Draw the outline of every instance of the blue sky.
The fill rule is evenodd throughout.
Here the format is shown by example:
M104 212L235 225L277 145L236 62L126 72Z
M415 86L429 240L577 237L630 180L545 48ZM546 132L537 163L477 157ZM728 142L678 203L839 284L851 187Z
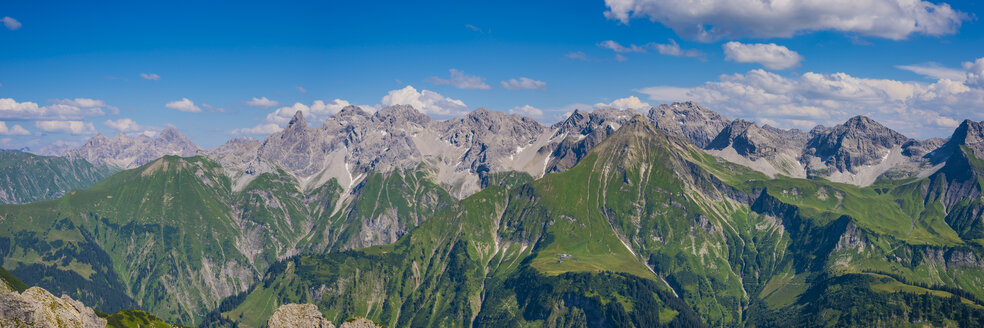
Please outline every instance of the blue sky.
M107 135L149 133L173 125L206 149L241 135L262 138L300 108L316 123L347 103L372 110L394 103L409 103L440 120L480 107L523 114L551 124L574 108L589 109L600 107L642 108L672 101L693 100L723 114L787 128L809 129L815 124L836 124L853 115L868 115L912 137L947 136L962 119L984 120L984 33L979 18L984 6L974 1L852 0L839 5L817 0L792 1L782 8L761 5L762 0L706 1L699 7L687 0L600 0L594 1L438 1L424 3L365 1L302 2L243 2L232 5L191 2L99 2L7 1L0 5L0 45L0 147L38 149L55 142L67 144L83 142L97 132Z

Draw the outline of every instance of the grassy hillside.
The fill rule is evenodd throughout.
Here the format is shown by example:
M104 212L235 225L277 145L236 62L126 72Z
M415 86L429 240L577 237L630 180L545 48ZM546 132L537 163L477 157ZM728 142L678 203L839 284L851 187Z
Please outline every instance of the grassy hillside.
M24 205L0 205L0 253L3 267L54 293L65 293L105 312L139 307L171 322L195 324L223 298L243 292L257 281L270 264L284 257L303 252L319 252L391 242L411 228L454 201L445 191L427 180L425 170L411 170L372 175L360 184L357 191L343 199L342 190L334 180L313 190L301 191L295 178L281 171L261 174L242 190L232 191L230 181L216 163L201 157L184 158L164 157L139 168L118 173L85 190L74 191L60 199Z
M978 239L980 218L976 214L954 217L954 213L980 203L980 162L971 153L956 157L934 177L887 182L866 188L815 180L768 177L707 155L686 142L663 134L637 118L604 141L574 168L508 189L491 187L438 214L394 244L332 254L298 256L272 266L254 290L230 300L210 316L213 323L233 321L256 327L281 303L314 302L333 321L360 315L393 326L573 326L581 324L609 326L704 325L796 326L913 325L917 323L969 325L984 317L981 248Z
M80 158L72 158L41 156L15 150L0 150L0 203L11 204L27 203L58 198L71 190L84 189L94 184L116 171L110 168L94 165Z

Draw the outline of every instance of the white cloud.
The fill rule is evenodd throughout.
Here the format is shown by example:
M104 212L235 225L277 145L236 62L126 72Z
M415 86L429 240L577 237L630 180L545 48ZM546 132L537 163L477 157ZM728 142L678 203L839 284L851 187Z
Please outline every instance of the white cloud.
M0 135L28 135L31 133L19 125L12 125L9 129L5 121L0 121Z
M52 132L69 133L75 135L86 135L96 133L93 124L89 122L79 121L36 121L35 126L43 131Z
M697 50L693 49L688 49L686 50L682 49L676 41L672 39L670 39L668 44L664 44L654 43L650 44L661 54L666 55L676 56L695 57L700 57L704 55L703 53Z
M295 89L302 93L307 93L308 91L307 89L301 86L295 86Z
M297 111L301 111L307 121L321 121L331 115L335 114L345 107L352 105L347 100L335 99L329 102L318 100L314 101L311 105L306 105L298 102L291 106L282 107L267 115L266 120L269 123L273 123L282 126L286 125L293 117Z
M936 79L947 79L955 81L965 81L967 77L967 73L963 70L950 68L945 67L937 63L930 62L930 63L911 65L900 65L895 67L897 68L913 72L917 74Z
M36 103L32 102L18 102L11 98L0 98L0 119L39 120L70 120L79 119L90 116L101 116L106 114L100 107L83 107L77 105L98 105L91 102L98 102L99 105L105 105L102 101L85 98L78 98L74 100L63 100L57 101L53 104L45 106L40 106Z
M543 111L539 109L529 105L525 105L520 107L518 106L511 109L509 111L510 114L516 114L529 117L540 118L543 116Z
M967 62L963 63L963 67L967 72L966 80L967 84L972 85L979 87L984 88L984 57L982 57L973 62Z
M756 38L791 37L799 33L830 30L897 40L904 39L913 34L921 34L937 36L956 33L963 21L970 19L969 15L955 10L945 3L938 4L917 0L809 0L787 1L751 0L606 0L606 17L628 23L631 18L648 18L672 29L679 35L686 38L703 41L752 37Z
M450 79L443 79L435 76L430 78L429 82L436 84L449 85L459 89L477 89L486 90L492 87L485 83L485 79L477 76L471 76L467 75L462 71L453 68L449 70L450 74Z
M786 69L798 66L803 57L796 52L791 50L784 46L780 46L773 43L765 44L760 43L754 44L745 44L733 41L722 45L727 60L742 63L758 63L768 68L777 70Z
M153 80L155 81L160 79L160 76L157 74L153 73L147 74L149 73L140 73L140 77L147 80Z
M506 89L513 90L542 90L546 86L546 82L535 80L529 78L523 77L518 78L520 79L515 79L515 78L500 82L501 86Z
M757 68L744 74L721 75L718 80L706 82L699 86L691 88L660 86L635 90L650 96L651 100L666 102L692 100L730 116L758 120L768 119L775 126L807 128L816 124L838 124L855 115L867 115L912 137L945 136L952 132L952 127L961 119L984 119L984 114L978 112L978 108L984 107L984 88L970 86L958 81L943 79L931 84L893 80L860 78L843 73L826 74L810 72L800 75L784 76Z
M265 97L259 98L254 97L250 100L245 102L246 105L251 107L266 108L274 107L280 104L277 101L271 100Z
M589 59L587 55L583 52L581 51L576 51L578 52L573 52L563 55L567 58L571 59L587 61Z
M610 103L599 103L595 104L594 108L615 108L624 110L625 109L642 109L651 107L651 105L645 102L643 102L638 98L634 96L628 96L630 97L620 98L615 100Z
M141 126L136 123L136 122L129 118L122 118L114 121L112 120L106 120L103 124L121 132L126 132L137 131L141 129Z
M183 98L180 100L169 102L164 107L184 112L197 113L203 112L201 108L194 104L195 103L187 98Z
M272 123L264 123L256 126L252 128L243 128L234 130L229 133L235 135L243 135L250 134L263 135L267 135L281 131L282 129L278 124Z
M106 103L102 100L87 98L77 98L73 99L67 99L55 100L56 103L70 106L74 106L82 108L89 108L106 107Z
M632 52L643 53L647 52L645 48L637 45L631 44L628 46L624 46L617 42L612 40L607 40L601 42L597 44L599 47L606 48L619 53Z
M457 115L465 112L469 109L462 101L445 97L438 93L428 90L422 90L419 92L413 87L409 85L401 89L392 90L382 98L381 102L383 106L389 106L401 104L411 105L416 109L426 114L447 115Z
M6 16L2 18L3 23L6 28L10 30L15 30L19 29L22 25L20 22L13 18L8 16Z

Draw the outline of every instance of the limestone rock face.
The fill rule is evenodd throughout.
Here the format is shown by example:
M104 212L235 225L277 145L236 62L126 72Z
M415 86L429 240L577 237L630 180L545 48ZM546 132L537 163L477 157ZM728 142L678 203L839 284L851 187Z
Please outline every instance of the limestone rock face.
M962 146L966 147L972 150L976 157L984 157L984 122L977 122L965 120L957 127L949 140L938 149L926 155L927 158L934 163L942 163Z
M659 129L684 138L701 148L705 147L730 123L729 119L717 113L692 102L685 102L653 107L649 112L648 117L651 123Z
M326 319L318 310L317 306L313 304L285 304L280 306L274 314L268 319L267 326L270 328L335 328L334 324ZM338 328L383 328L369 319L362 318L353 318L342 323Z
M42 288L32 287L22 293L18 293L7 288L0 292L7 292L0 297L0 327L29 327L62 328L101 328L106 326L106 320L98 317L91 308L85 307L82 303L65 296L58 298Z
M867 117L857 116L850 119L843 124L824 131L816 130L807 145L803 156L815 156L828 167L841 171L847 171L856 173L860 166L876 164L894 148L900 147L910 139L882 125Z
M67 157L81 157L94 164L109 165L125 169L134 168L150 162L165 155L176 155L184 157L195 156L200 148L174 128L167 128L159 133L154 139L144 135L139 135L134 138L121 133L111 139L101 134L97 134L80 147L66 152Z
M317 306L313 304L285 304L280 306L267 323L268 328L335 328L335 326L322 315L318 310Z
M364 318L356 318L356 319L344 322L340 326L340 328L382 328L382 326L378 325L372 321Z
M605 109L599 109L592 112L577 110L573 111L565 120L555 124L551 127L556 130L555 137L558 141L547 146L551 156L545 172L552 172L563 171L573 166L585 156L591 148L601 142L632 118L636 113L631 110Z

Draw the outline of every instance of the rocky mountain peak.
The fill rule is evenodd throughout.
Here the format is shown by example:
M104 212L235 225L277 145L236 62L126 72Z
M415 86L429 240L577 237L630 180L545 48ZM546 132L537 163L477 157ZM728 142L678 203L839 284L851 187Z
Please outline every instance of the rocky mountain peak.
M976 157L984 157L984 122L977 122L969 120L964 120L955 130L951 137L937 149L925 155L931 162L935 164L942 163L959 150L960 146L965 146L973 150Z
M307 128L307 123L301 110L297 110L291 119L288 123L286 129L302 129Z
M338 113L333 116L337 117L342 118L354 116L368 117L370 115L360 107L353 105L348 105L341 109Z
M719 135L705 148L708 149L721 150L730 147L734 149L739 155L744 156L754 161L754 160L774 154L781 149L788 149L791 140L779 135L784 131L770 127L766 128L759 127L756 123L740 119L736 119L723 129Z
M580 132L588 124L590 120L589 116L590 114L576 108L568 117L552 126L552 128L557 129L557 134Z
M863 129L874 125L878 126L882 125L866 116L862 115L858 115L848 119L843 125L850 128L859 129Z
M131 139L130 137L121 131L113 138L113 140L118 142L121 141L125 142Z
M649 120L659 129L684 138L702 148L708 145L730 121L726 117L692 102L679 102L668 105L664 104L650 109L648 116Z
M958 127L951 138L951 140L974 150L976 155L980 157L984 156L984 122L976 122L969 120L964 120Z
M121 168L133 168L147 163L165 155L176 155L186 157L196 155L199 147L173 127L169 127L160 132L153 140L143 134L134 138L122 133L110 139L101 134L96 135L80 147L66 152L67 156L81 157L92 163L115 166Z
M836 168L837 170L855 172L857 167L864 165L872 165L879 161L891 150L902 145L909 140L907 137L878 123L865 116L854 116L843 124L827 129L816 128L811 132L812 136L806 146L805 155L818 157L821 161Z
M412 122L420 125L424 125L431 121L431 118L425 114L417 110L410 105L394 105L382 109L375 113L374 118L379 121L389 125L398 125L405 122Z

